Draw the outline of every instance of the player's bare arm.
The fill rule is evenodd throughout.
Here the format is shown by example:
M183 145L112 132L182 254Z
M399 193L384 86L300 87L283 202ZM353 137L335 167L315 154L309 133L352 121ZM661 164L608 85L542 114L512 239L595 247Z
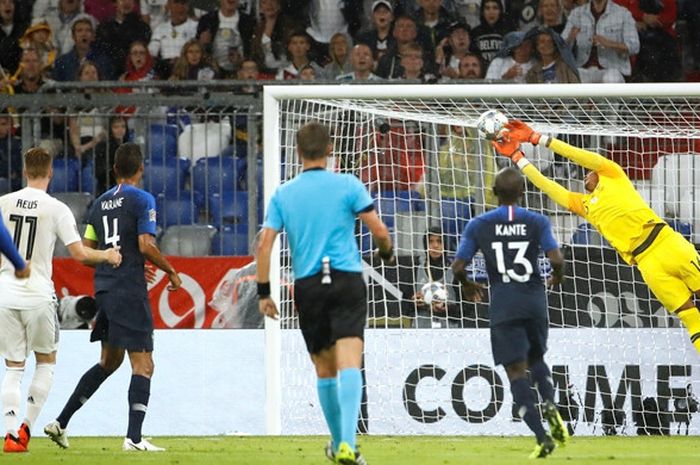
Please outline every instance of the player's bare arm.
M272 249L278 232L271 228L264 228L261 233L256 252L258 293L259 301L259 310L261 314L274 319L278 319L278 311L275 303L270 294L270 280L269 275Z
M552 287L558 285L562 283L564 279L565 265L565 261L560 249L556 248L547 252L547 258L549 259L552 270L551 276L548 278L547 285L548 287Z
M121 263L122 258L118 248L111 248L103 250L97 250L95 247L97 246L96 242L87 239L83 242L78 241L72 243L66 246L73 259L89 266L94 266L103 263L108 263L114 267L118 267ZM92 244L86 245L84 242L89 242Z
M182 284L181 280L177 272L167 259L163 256L156 243L152 234L147 233L139 235L139 250L145 258L168 275L170 283L167 290L172 291L177 290Z
M481 302L483 298L484 287L478 283L467 279L466 266L466 262L461 259L455 259L452 265L452 269L454 277L461 285L465 297L469 300L476 302Z
M392 264L394 260L393 252L393 248L390 234L388 228L381 220L375 210L372 210L360 213L358 216L369 229L378 247L377 255L384 261Z

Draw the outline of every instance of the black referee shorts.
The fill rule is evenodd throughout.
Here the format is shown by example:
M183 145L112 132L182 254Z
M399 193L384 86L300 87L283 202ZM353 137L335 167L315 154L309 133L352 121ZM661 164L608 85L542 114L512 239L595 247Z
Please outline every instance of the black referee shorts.
M333 270L331 274L332 284L321 284L321 273L295 281L294 290L294 296L299 315L299 323L309 354L316 354L325 349L332 347L338 339L349 337L358 337L364 340L364 332L367 316L367 293L366 286L361 273L351 272L345 272Z

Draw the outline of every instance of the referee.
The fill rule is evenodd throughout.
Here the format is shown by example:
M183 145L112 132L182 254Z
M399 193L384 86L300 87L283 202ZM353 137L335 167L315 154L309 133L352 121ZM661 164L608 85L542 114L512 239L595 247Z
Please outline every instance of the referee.
M368 226L379 248L377 254L385 261L393 260L393 249L388 229L376 213L372 199L363 184L354 175L333 173L325 170L332 147L330 136L326 127L318 123L307 123L296 133L297 149L303 164L303 172L277 188L268 206L261 239L257 249L257 276L260 313L276 319L278 314L275 302L270 297L269 271L271 250L278 233L284 229L287 233L291 251L294 276L295 301L298 309L300 327L317 374L317 388L321 406L332 437L332 443L326 452L328 457L342 464L365 464L364 458L357 452L355 431L358 419L362 392L361 366L364 330L366 322L366 286L362 276L362 264L354 233L357 215Z

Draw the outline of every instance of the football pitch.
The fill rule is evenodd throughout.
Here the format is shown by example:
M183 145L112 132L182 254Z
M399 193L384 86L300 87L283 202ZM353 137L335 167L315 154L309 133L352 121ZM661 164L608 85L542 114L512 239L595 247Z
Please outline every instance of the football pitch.
M233 464L240 465L319 465L330 464L322 451L326 437L249 437L219 436L215 437L153 437L153 444L167 448L166 453L121 452L122 438L108 437L71 437L71 448L63 451L44 437L31 440L29 454L0 454L0 463L85 465L140 464L205 465ZM533 439L522 437L453 437L418 436L408 437L367 436L359 438L361 450L370 465L492 465L528 463L527 456L534 446ZM566 448L556 450L546 461L573 464L593 464L608 463L617 465L668 464L679 465L700 463L700 438L681 436L668 437L574 437Z

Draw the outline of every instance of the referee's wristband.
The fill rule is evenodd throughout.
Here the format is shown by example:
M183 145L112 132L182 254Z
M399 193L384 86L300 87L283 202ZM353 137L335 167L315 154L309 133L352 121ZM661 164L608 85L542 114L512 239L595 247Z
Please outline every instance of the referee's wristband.
M266 298L270 296L271 292L270 283L268 282L260 283L262 282L257 282L257 293L259 297Z
M378 251L378 255L382 260L386 261L390 260L393 257L394 253L393 248L392 246L389 250L385 251L384 251L380 249Z

